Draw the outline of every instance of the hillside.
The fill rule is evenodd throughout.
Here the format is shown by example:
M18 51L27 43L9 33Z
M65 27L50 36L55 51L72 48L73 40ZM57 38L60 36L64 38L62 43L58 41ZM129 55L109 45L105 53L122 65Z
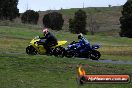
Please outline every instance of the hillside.
M121 17L121 13L122 7L116 6L114 7L95 7L83 8L80 9L84 10L87 14L87 30L89 30L89 21L91 17L95 20L93 21L96 21L99 27L100 28L95 31L98 32L103 31L103 32L107 31L111 33L112 32L116 32L117 36L120 29L120 25L119 18ZM68 24L69 19L74 17L74 13L80 8L70 8L72 9L68 9L54 10L54 11L62 13L64 20L64 24L63 28L64 30L68 30L69 22ZM38 23L39 26L42 26L43 25L42 21L43 17L46 13L53 12L53 10L48 10L46 11L39 11L39 15L40 15ZM20 23L20 18L18 18L14 21L17 23Z
M115 30L119 30L120 28L119 29L120 24L119 19L121 16L121 9L123 8L119 7L99 7L97 8L92 7L88 8L82 8L82 10L84 10L87 14L87 29L89 30L88 26L89 22L89 19L92 14L92 18L97 22L99 26L99 30L95 30L98 31L102 31ZM55 11L59 12L63 14L64 21L65 19L64 26L63 28L67 30L68 28L68 21L69 19L74 17L74 13L78 10L77 8L73 8L71 9L65 9L57 10ZM40 18L38 24L42 24L42 19L44 15L45 14L53 11L51 9L51 11L49 10L44 12L42 11L40 11L39 14L40 14Z

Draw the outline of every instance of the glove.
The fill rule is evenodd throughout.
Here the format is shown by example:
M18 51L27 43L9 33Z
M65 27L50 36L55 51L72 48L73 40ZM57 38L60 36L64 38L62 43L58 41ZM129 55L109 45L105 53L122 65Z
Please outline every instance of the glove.
M33 39L39 39L40 37L41 36L37 36Z

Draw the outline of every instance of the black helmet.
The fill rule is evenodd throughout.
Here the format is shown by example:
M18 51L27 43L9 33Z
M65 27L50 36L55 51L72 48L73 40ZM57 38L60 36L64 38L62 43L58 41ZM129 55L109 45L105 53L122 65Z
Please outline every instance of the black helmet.
M78 36L78 39L82 39L83 37L84 36L80 33Z

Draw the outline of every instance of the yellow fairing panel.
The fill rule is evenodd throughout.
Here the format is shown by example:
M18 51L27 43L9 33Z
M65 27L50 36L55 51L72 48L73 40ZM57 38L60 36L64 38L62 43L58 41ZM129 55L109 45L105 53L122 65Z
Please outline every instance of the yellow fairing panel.
M55 46L55 47L63 45L67 43L67 41L58 41L58 45Z

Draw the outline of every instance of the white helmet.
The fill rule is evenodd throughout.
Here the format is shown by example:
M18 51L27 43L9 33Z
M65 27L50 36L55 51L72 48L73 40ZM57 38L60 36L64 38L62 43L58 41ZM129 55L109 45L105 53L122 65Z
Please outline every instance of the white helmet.
M46 28L41 31L45 34L43 35L45 35L50 31Z

